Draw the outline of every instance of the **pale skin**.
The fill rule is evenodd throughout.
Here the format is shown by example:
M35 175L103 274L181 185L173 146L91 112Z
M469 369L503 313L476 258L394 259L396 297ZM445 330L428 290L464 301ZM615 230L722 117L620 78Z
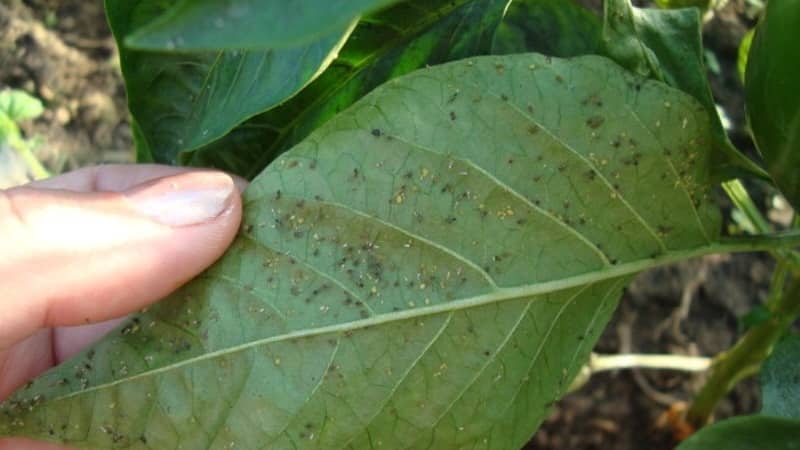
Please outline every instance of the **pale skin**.
M126 166L115 165L88 168L24 186L0 191L0 301L0 401L42 372L66 359L101 337L127 315L163 298L217 260L233 240L240 223L242 211L240 193L247 183L219 172L150 165ZM67 447L20 439L0 439L0 450L63 450Z

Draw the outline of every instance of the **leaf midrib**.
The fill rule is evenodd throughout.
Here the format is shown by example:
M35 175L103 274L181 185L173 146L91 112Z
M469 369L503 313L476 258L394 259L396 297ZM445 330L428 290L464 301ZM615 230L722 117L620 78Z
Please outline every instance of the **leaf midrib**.
M752 246L736 242L726 244L718 244L706 245L687 250L668 252L657 258L642 259L616 265L607 269L593 271L561 279L542 282L521 286L496 289L491 292L444 303L388 313L368 318L285 333L207 353L172 364L107 383L94 386L59 397L54 397L53 400L60 400L111 387L141 378L153 376L202 361L272 343L367 328L389 323L476 308L490 304L520 299L559 291L579 286L637 273L647 269L709 254L753 250ZM206 277L202 274L198 279Z

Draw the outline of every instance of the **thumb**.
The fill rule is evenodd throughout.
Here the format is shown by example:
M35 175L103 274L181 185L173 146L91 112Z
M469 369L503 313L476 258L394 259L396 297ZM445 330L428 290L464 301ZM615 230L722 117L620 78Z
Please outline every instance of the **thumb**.
M45 327L86 324L118 317L141 308L166 295L208 266L222 254L234 237L241 218L241 201L233 179L226 174L208 171L190 171L154 179L119 192L78 192L30 187L22 187L0 192L0 255L0 305L6 313L0 315L0 351Z

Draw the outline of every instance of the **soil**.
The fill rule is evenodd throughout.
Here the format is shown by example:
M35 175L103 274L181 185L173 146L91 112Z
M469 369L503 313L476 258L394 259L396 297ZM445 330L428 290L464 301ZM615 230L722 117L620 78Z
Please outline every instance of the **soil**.
M0 3L0 88L22 89L42 100L46 111L39 119L21 124L25 135L40 142L35 151L38 158L55 174L91 164L105 162L133 162L132 139L128 122L124 88L118 67L116 47L105 20L102 2L74 0L11 0Z
M44 100L46 111L42 117L23 126L26 136L39 136L43 144L37 148L37 156L55 173L101 162L132 162L132 143L116 49L105 20L100 0L11 0L0 3L0 87L21 88ZM708 257L642 273L626 290L616 314L594 350L598 353L663 353L712 356L730 346L742 332L738 320L766 297L773 263L769 257L757 253ZM657 426L660 417L671 405L690 399L702 383L702 376L662 371L643 370L598 373L587 384L555 405L548 420L525 448L529 450L619 450L670 449L675 447L670 430ZM731 135L737 146L755 154L746 132L741 84L735 69L739 40L754 22L746 0L732 0L705 24L704 42L720 68L709 72L715 96L731 120ZM760 399L755 379L741 383L718 407L716 418L758 411ZM766 190L758 200L768 206L769 194ZM585 0L597 9L599 0ZM685 307L689 314L679 314Z

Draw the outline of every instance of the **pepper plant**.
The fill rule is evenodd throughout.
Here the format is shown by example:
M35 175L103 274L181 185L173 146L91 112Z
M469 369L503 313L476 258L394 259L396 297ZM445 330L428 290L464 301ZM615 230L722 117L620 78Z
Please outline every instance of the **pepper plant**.
M768 319L747 332L741 342L715 359L709 383L685 417L697 427L705 425L717 401L737 380L756 371L799 312L797 231L770 231L739 179L772 177L790 201L796 202L798 108L796 82L785 27L773 24L771 8L786 8L797 16L797 0L770 0L763 28L756 33L748 69L748 104L757 144L768 163L766 170L733 147L719 121L705 74L699 9L638 9L625 0L606 0L603 18L566 0L229 0L106 0L109 21L119 44L139 161L218 167L253 179L244 195L245 213L238 239L219 262L170 297L131 318L96 345L23 387L0 407L0 436L21 435L84 448L335 449L516 449L522 447L577 376L631 277L646 269L712 253L769 250L780 262ZM780 444L798 445L797 410L770 406L756 419L725 424L722 438L757 430ZM753 236L723 236L716 189L722 182L737 206L763 227ZM789 345L763 389L797 393L797 380L780 368L797 362L797 345Z

